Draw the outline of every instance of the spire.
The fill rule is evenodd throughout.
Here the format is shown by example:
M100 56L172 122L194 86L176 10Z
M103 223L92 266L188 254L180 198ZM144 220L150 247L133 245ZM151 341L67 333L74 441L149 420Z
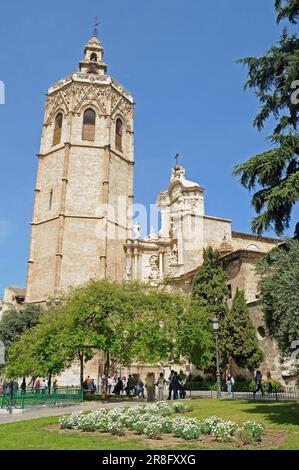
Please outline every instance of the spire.
M100 24L99 20L98 22L98 18L96 15L95 20L93 32L93 35L94 37L98 37L98 27Z
M79 69L81 72L97 74L102 75L106 74L107 70L107 65L103 61L104 54L104 50L97 36L98 34L98 27L99 23L97 17L95 17L95 22L93 32L93 36L86 45L84 49L84 60L79 62Z
M174 168L172 169L171 178L171 182L175 180L176 179L180 179L185 177L185 169L181 166L179 165L179 161L180 155L177 153L175 156L176 164Z

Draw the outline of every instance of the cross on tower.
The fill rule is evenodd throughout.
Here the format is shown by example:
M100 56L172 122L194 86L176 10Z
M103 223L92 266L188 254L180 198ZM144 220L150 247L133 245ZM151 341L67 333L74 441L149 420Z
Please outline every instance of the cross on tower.
M175 156L176 163L176 167L180 166L179 165L179 161L180 155L177 153Z
M93 35L97 37L98 35L98 27L100 24L99 20L98 22L98 17L96 16L94 20L95 21L94 24Z

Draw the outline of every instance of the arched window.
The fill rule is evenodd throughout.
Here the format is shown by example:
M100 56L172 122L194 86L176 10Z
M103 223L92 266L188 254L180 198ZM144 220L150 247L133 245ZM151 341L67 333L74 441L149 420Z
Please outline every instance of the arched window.
M116 149L122 151L122 146L123 128L123 123L121 119L119 118L117 118L116 123L115 143L115 145Z
M90 61L97 62L97 54L93 52L90 57Z
M96 115L93 109L88 109L84 112L83 119L82 140L94 141L95 137L95 123Z
M53 139L53 145L56 145L60 143L61 139L62 125L63 121L63 117L62 113L59 113L55 118L54 128Z

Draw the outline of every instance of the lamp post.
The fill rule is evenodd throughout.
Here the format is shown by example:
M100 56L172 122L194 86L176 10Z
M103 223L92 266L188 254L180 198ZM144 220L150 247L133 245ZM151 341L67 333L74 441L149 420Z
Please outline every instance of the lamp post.
M221 383L220 376L219 359L219 355L218 338L219 322L217 317L215 317L213 321L213 327L215 335L216 355L216 369L217 389L217 398L221 398Z

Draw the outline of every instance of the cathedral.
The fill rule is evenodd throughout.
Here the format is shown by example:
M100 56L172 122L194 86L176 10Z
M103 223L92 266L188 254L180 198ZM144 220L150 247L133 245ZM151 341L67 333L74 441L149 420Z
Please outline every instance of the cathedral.
M140 226L132 223L133 204L134 148L134 97L107 73L103 48L96 33L84 47L84 54L77 71L53 84L47 92L36 182L26 289L23 300L28 303L45 303L51 299L59 299L62 293L71 286L81 285L92 278L120 281L140 280L156 287L165 282L173 289L190 292L193 275L202 261L204 248L211 246L221 252L223 265L228 275L229 298L232 298L237 288L244 289L250 313L261 348L265 353L265 362L260 366L264 370L271 370L275 378L288 380L288 369L280 361L276 345L266 334L258 296L258 280L255 270L255 263L260 257L279 244L281 240L232 231L231 220L205 214L204 188L189 179L177 156L166 189L160 192L157 198L161 221L159 233L151 230L150 234L142 239ZM96 358L86 367L90 375L98 376L101 366ZM72 377L66 373L63 380L73 383L78 375L75 371ZM147 368L135 364L127 373ZM14 288L10 287L11 303L14 303Z

